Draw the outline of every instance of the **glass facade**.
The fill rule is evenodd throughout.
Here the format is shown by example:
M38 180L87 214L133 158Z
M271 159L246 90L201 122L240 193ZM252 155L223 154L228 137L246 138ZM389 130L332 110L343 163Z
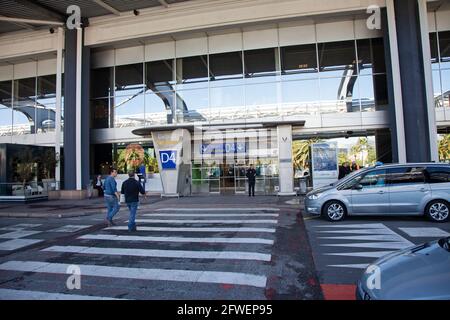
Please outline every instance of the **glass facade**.
M130 127L189 122L224 122L286 116L311 115L383 110L388 104L383 38L372 38L337 42L317 43L183 57L92 70L91 111L92 128Z
M42 133L54 131L56 122L56 75L41 76L0 82L0 136Z
M436 108L445 108L446 112L450 112L449 107L450 109L450 31L446 31L442 32L430 33L430 43L432 67L433 89Z

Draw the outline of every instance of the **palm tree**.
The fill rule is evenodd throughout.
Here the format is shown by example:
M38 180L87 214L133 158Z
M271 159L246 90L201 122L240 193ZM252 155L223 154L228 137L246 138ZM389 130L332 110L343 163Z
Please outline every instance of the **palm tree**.
M439 160L441 161L445 161L450 160L450 134L445 134L447 135L443 135L441 139L439 140L438 147Z
M309 161L309 151L310 147L312 144L322 142L322 140L318 138L312 138L312 139L296 141L293 142L293 160L294 166L296 169L305 168L307 165Z

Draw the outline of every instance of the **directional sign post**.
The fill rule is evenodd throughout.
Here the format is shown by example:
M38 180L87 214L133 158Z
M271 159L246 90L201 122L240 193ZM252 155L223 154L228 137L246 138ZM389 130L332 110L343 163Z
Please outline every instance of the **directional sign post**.
M161 151L159 152L160 156L161 166L163 170L171 170L176 169L176 151L174 150L164 150L166 151Z

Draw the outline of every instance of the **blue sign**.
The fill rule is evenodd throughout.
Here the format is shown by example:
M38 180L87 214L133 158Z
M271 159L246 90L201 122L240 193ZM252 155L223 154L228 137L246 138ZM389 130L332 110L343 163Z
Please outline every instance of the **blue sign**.
M211 153L218 154L241 153L245 153L247 148L245 142L234 142L232 143L220 143L202 144L200 147L201 151L200 149L201 154L213 154Z
M172 150L164 150L166 151L161 151L159 152L160 156L160 160L162 169L176 169L176 151Z

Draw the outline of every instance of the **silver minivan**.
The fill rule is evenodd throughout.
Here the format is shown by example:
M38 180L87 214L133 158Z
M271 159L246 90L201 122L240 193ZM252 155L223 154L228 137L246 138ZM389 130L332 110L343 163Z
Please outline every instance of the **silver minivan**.
M410 164L397 164L377 166L358 170L329 186L319 188L307 193L305 201L305 209L308 214L320 215L331 221L341 221L348 215L360 216L373 215L425 215L434 222L445 222L449 220L450 204L450 165L437 163L412 163Z

